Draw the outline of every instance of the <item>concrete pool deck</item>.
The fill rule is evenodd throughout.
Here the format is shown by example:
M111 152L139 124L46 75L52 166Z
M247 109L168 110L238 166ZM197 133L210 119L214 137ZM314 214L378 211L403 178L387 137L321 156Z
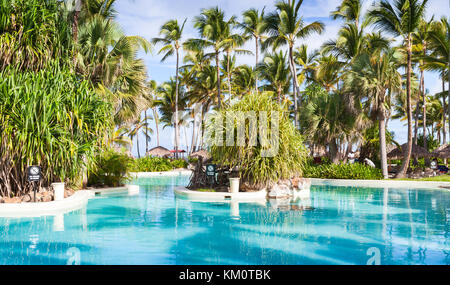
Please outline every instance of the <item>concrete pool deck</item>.
M338 179L327 179L311 178L311 185L324 186L335 186L358 187L381 188L391 188L412 189L410 188L418 189L441 190L445 188L450 188L450 182L428 181L397 180L360 180Z
M106 195L128 193L128 195L135 195L139 193L139 186L135 185L127 185L123 187L100 188L96 189L78 190L71 196L62 200L58 201L32 203L4 203L0 204L0 217L32 217L49 216L63 214L83 208L88 202L88 200L98 195Z

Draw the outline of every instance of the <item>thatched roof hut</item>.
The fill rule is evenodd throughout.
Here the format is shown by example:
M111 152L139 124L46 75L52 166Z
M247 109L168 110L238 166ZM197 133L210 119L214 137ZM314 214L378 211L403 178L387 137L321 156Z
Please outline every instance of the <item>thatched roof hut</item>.
M432 156L433 156L445 159L450 158L450 146L449 144L446 144L439 146L437 149L432 152Z
M156 146L158 147L153 148L148 151L146 155L149 156L164 157L171 156L172 154L169 150L161 146Z
M404 156L404 151L405 153L407 149L407 145L406 143L398 147L394 148L394 149L389 152L388 151L387 158L390 159L402 159ZM421 158L428 157L432 156L432 154L422 147L414 144L412 144L411 157L416 158Z
M210 158L210 154L205 150L202 149L202 150L197 151L192 153L190 156L190 157L195 158L202 157L203 160Z

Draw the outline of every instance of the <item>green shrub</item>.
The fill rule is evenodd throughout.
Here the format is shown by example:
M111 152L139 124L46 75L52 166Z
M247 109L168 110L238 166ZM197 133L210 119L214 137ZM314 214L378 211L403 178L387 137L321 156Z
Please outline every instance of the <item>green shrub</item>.
M141 157L143 158L138 158L133 160L130 164L130 171L135 172L150 172L169 171L173 169L173 167L169 159L157 157Z
M173 168L187 168L188 164L185 160L181 159L178 159L171 161L171 164Z
M198 160L198 157L189 157L188 159L188 163L191 164L197 164Z
M304 177L312 178L335 179L347 179L378 180L383 178L382 173L380 169L375 168L362 164L358 163L350 164L325 164L315 165L311 163L307 163L304 168Z
M26 167L30 165L41 165L43 175L42 186L47 187L53 182L64 181L72 186L81 180L83 169L89 170L93 163L92 159L101 148L112 126L112 120L111 105L95 92L91 84L87 81L80 80L69 68L61 67L54 62L47 67L37 72L21 72L12 67L0 72L0 173L6 174L0 178L0 195L8 196L13 195L22 195L32 190L32 184L26 182Z
M131 160L133 159L123 153L116 152L112 150L107 150L96 157L96 169L89 174L88 181L88 185L98 186L100 185L105 186L116 187L121 185L125 182L129 180L128 171L128 166Z

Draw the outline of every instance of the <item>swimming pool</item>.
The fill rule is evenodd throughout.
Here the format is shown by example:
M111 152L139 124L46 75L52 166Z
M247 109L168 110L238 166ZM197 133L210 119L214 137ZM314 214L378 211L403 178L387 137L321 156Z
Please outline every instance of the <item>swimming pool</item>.
M0 264L330 264L450 264L450 247L448 243L450 192L443 190L415 190L311 186L311 199L279 205L273 203L213 203L197 202L176 198L173 191L174 186L187 184L188 176L138 179L142 191L136 197L125 194L103 195L90 200L85 208L63 215L34 218L0 218Z

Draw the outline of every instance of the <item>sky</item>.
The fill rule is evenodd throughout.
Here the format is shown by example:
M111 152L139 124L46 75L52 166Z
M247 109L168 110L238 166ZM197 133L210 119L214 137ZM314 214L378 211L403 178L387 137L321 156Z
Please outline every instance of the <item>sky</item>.
M197 38L198 34L193 27L193 18L200 14L202 9L218 6L225 12L226 19L235 14L240 20L242 11L250 8L265 9L266 13L274 10L274 0L141 0L117 0L115 7L118 13L118 21L126 35L138 35L150 40L158 35L160 27L168 20L176 19L181 23L187 18L184 33L184 39ZM306 23L319 20L324 23L326 27L323 34L311 36L298 44L307 44L310 50L317 49L327 40L336 38L337 33L343 22L332 20L328 15L340 4L341 0L304 0L300 9ZM152 53L146 54L142 52L138 55L145 60L149 78L161 83L175 75L175 57L170 58L164 62L160 61L162 56L157 54L158 46ZM450 0L428 0L427 19L434 15L435 19L450 15ZM442 84L436 73L425 72L425 86L431 94L442 92ZM401 121L390 121L389 129L395 133L395 140L402 144L407 141L407 127ZM160 144L168 148L173 148L173 130L168 127L161 131ZM237 63L254 65L254 57L250 55L237 56ZM145 140L144 135L140 133L139 140L141 156L145 153ZM364 0L364 11L372 6L373 0ZM244 48L255 52L254 42L248 42ZM154 134L149 144L149 148L156 146L156 137ZM185 135L182 129L181 138L181 147L185 149ZM132 154L137 156L136 137L133 142ZM189 129L187 136L190 142ZM154 122L150 126L155 129Z

